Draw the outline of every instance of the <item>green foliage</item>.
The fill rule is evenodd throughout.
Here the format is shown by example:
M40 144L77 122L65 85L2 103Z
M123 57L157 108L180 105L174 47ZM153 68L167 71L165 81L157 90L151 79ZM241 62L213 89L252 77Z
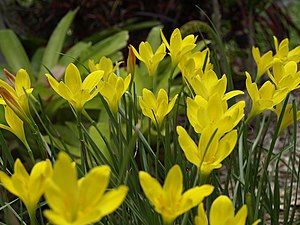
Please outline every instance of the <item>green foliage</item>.
M127 44L129 33L125 30L116 30L108 36L104 35L97 41L80 41L64 52L64 41L77 10L67 13L53 33L46 48L39 48L35 53L30 64L26 54L16 35L10 31L0 31L0 46L12 72L17 73L19 66L34 70L33 77L34 95L26 94L31 109L28 121L24 121L26 135L34 156L33 163L25 150L17 152L27 168L31 168L35 161L50 159L54 165L58 162L57 156L60 151L67 153L77 165L68 163L69 170L76 170L80 178L86 176L91 169L104 164L109 165L111 172L108 190L124 184L130 189L122 205L115 212L94 223L103 225L132 224L168 224L170 220L160 217L168 215L157 211L161 205L163 209L174 206L170 202L180 202L177 198L182 192L199 186L206 183L214 186L214 192L203 201L205 211L209 212L214 201L221 195L227 195L233 203L230 214L247 205L247 222L241 224L252 224L260 218L262 224L299 224L297 195L300 185L300 167L296 157L299 152L297 145L298 113L299 103L293 100L292 106L293 114L285 114L290 96L288 88L279 88L273 78L268 90L262 90L259 84L253 83L249 74L247 90L250 97L234 98L241 95L242 91L233 89L231 73L223 76L222 71L230 71L224 46L215 29L209 27L213 40L203 39L199 36L194 48L183 57L179 68L175 68L169 55L161 61L153 79L149 76L146 66L141 62L136 65L135 72L129 76L128 68L124 66L117 68L105 77L101 75L96 88L89 83L84 85L79 79L70 73L60 84L52 82L52 91L42 82L45 72L51 72L56 80L60 80L67 64L74 63L69 70L75 73L78 66L81 76L87 79L93 72L87 60L93 59L97 65L102 56L108 56L113 62L125 60L120 52ZM23 224L36 223L32 218L28 219L25 209L20 200L15 200L20 204L16 205L6 193L0 197L0 212L12 213L11 217ZM0 130L1 153L0 162L1 170L13 175L15 155L5 133ZM283 66L292 66L281 76L290 78L290 83L296 83L295 88L299 88L300 81L291 76L293 67L296 63L294 56L300 54L288 50L281 62ZM186 225L194 224L194 217L200 213L194 208L183 214L171 213L175 224ZM176 171L181 170L183 183L179 184L176 176L162 194L157 187L166 181L168 172L176 164ZM160 25L151 28L147 40L155 51L161 42ZM150 186L141 188L139 176L142 170L156 178ZM112 95L120 91L122 97L116 110L111 108L107 97ZM280 134L280 127L287 115L292 117L293 129ZM46 220L42 212L47 202L42 200L37 207L38 223L45 224ZM81 107L76 108L73 103L80 100L97 92L94 98ZM274 96L285 95L281 113L275 117L276 104L281 104L283 100L273 101ZM155 97L161 89L165 89L164 93L168 96L157 101L150 97L153 91ZM21 59L12 54L5 41L12 42L13 49L19 51ZM249 118L250 107L254 108L258 104L263 110ZM133 79L128 89L123 80L131 75ZM213 55L203 49L213 42ZM186 43L180 39L174 48L184 48ZM161 194L155 204L150 204L148 196L155 200L155 194ZM109 83L109 79L115 72L118 76L115 83ZM286 179L279 177L282 170L281 165L286 169ZM275 52L271 62L276 61L283 55ZM213 65L217 58L218 53L223 56L223 61ZM5 99L4 84L0 89L1 99ZM154 125L160 115L165 113L159 125ZM174 103L169 111L168 102L175 96ZM191 28L184 27L185 34L183 39L187 36ZM204 54L199 58L192 54L200 51ZM17 96L11 104L13 106L21 100ZM279 138L283 138L282 148L277 146ZM142 97L143 88L152 89ZM185 198L187 205L191 205L192 199ZM199 30L203 24L197 24L193 29ZM175 189L183 185L178 196ZM182 67L191 69L185 74ZM16 148L25 148L19 142ZM140 105L141 97L144 102L144 108ZM189 36L193 46L194 36ZM142 191L149 188L148 195ZM243 102L238 109L237 102ZM151 188L155 189L156 193L151 193ZM191 60L183 64L186 58ZM70 203L73 196L68 196ZM245 105L249 107L244 112ZM1 123L6 122L1 117ZM288 57L290 51L292 56Z

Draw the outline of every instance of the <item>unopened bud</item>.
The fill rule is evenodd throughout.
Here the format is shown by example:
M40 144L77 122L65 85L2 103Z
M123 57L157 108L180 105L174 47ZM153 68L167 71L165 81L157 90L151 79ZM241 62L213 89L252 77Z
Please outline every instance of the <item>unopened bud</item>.
M30 119L29 118L21 106L18 102L13 96L10 92L3 87L0 87L0 94L5 102L7 106L9 106L22 121L30 123Z
M133 54L132 46L129 46L128 48L129 52L128 50L127 66L127 71L129 75L129 72L133 76L134 74L136 62L136 57L134 53Z
M16 78L14 74L10 73L8 70L4 69L3 72L4 70L4 74L6 77L11 83L13 86L15 83L15 78Z

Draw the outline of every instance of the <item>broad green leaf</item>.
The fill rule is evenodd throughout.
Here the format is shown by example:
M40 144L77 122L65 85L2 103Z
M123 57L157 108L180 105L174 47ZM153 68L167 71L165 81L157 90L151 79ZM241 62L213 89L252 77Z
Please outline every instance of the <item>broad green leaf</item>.
M91 43L82 42L78 42L67 51L60 59L58 63L60 65L66 66L71 63L74 63L79 56L91 46Z
M37 49L32 57L31 62L32 67L34 71L39 71L39 67L40 69L42 59L45 49L44 47L41 47Z
M31 65L27 55L21 43L16 34L12 30L8 29L3 29L5 30L0 30L0 47L2 54L3 54L12 73L16 74L18 70L22 68L26 70L30 76L31 79L35 78L34 77L34 73L31 67Z
M40 74L47 72L45 68L43 67L45 66L51 70L58 62L60 55L59 53L61 53L63 48L64 41L68 30L78 10L77 8L76 10L68 12L61 20L53 32L49 40L43 56L42 63L40 70Z
M151 45L154 52L155 52L162 42L160 35L160 29L161 29L164 27L160 25L160 26L153 27L149 33L147 39L147 40L150 44Z
M123 48L126 47L128 38L129 38L128 31L121 31L116 34L105 39L101 41L90 47L86 53L81 57L80 57L79 61L87 63L88 59L94 59L95 61L99 61L99 60L102 56L106 56L110 55Z

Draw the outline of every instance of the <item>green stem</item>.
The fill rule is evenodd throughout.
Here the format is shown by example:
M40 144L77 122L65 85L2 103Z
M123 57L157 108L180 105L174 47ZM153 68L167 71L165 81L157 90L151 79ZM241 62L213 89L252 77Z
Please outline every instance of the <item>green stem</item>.
M28 212L30 220L30 224L33 225L38 225L39 224L36 218L36 209L32 209L34 210L28 210Z
M81 112L78 112L77 110L76 115L77 123L77 127L79 135L79 138L81 146L81 162L82 172L83 170L85 175L86 174L88 170L87 158L86 153L86 148L83 136L83 132L81 126Z
M174 222L166 221L163 217L163 225L172 225L173 223Z
M176 67L177 66L173 66L172 64L172 66L169 77L168 82L168 97L170 97L170 90L172 83L173 75L175 71Z
M160 150L160 136L161 136L159 124L157 124L157 133L158 131L157 137L156 150L155 165L155 173L157 179L158 177L158 165Z
M36 123L32 120L32 124L33 124L31 127L33 134L36 138L41 155L42 159L46 159L46 153L45 155L46 150L45 147L47 146L44 146L41 134L38 127Z

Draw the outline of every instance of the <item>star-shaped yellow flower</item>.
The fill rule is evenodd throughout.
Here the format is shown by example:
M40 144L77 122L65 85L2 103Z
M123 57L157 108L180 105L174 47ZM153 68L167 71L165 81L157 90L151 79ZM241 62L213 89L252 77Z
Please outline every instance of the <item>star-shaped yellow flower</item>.
M159 127L161 126L165 117L173 108L175 104L178 95L176 94L170 102L169 103L167 92L163 89L159 90L157 98L154 95L151 91L145 88L144 87L142 97L139 97L139 103L143 114L151 119L152 123Z
M189 161L200 169L200 176L207 177L211 173L213 169L217 169L222 166L221 162L231 153L235 146L237 141L237 130L233 130L227 133L221 137L218 135L213 136L215 129L210 127L206 127L202 132L200 138L198 146L195 143L184 128L177 125L178 141L181 147L184 152L187 159Z
M128 88L131 80L131 75L129 74L124 80L123 78L118 76L114 73L113 73L108 77L107 81L103 80L100 81L98 89L99 93L103 96L109 107L111 111L115 114L118 112L118 108L121 98Z
M215 92L208 100L197 94L194 99L187 97L187 114L189 121L194 128L195 132L200 133L208 126L214 129L218 129L218 135L222 136L224 134L232 130L240 121L244 116L245 101L240 101L236 103L229 108L226 100L222 96Z
M110 214L118 208L125 199L128 189L126 186L122 185L115 189L105 192L106 189L109 183L110 169L107 165L96 167L90 170L86 176L78 180L76 168L67 154L61 152L58 156L58 160L55 163L52 176L50 176L46 183L45 192L45 197L50 209L44 211L44 214L50 222L56 225L85 225L97 222L106 215Z
M205 185L194 187L182 193L183 189L183 178L181 170L179 166L175 165L169 171L165 180L163 187L160 184L156 179L152 177L147 173L143 171L139 172L139 177L141 186L145 194L148 199L155 207L155 211L162 215L163 220L166 224L170 224L180 215L184 213L199 204L205 197L210 195L213 191L214 187L210 185Z
M257 66L256 80L259 80L262 75L272 66L273 62L273 54L271 50L261 56L259 48L255 47L253 47L252 50L252 54Z
M286 96L288 92L288 88L276 90L274 85L269 81L267 81L263 84L261 88L259 90L256 83L252 81L250 74L246 72L246 87L249 95L252 101L252 106L251 111L246 121L247 122L255 116L261 113L266 110L274 110L274 106L280 103Z
M39 162L35 164L31 171L30 176L19 159L16 159L14 166L14 173L11 177L7 176L4 172L0 171L0 181L5 188L13 194L21 199L24 203L29 213L31 220L36 220L34 218L37 205L39 200L44 193L45 187L45 182L47 178L51 176L52 172L52 166L49 160Z
M139 53L133 46L129 46L133 49L132 50L136 57L146 65L150 77L153 77L155 74L158 66L161 61L162 61L166 54L166 48L165 44L161 44L158 48L154 54L151 46L150 43L146 42L141 42L139 46Z
M82 80L79 71L74 64L69 64L65 71L64 82L59 82L49 74L46 75L50 84L54 91L66 100L79 112L83 109L84 105L94 97L97 95L96 87L100 81L103 76L104 72L100 70L95 71L88 75L82 83Z
M31 89L31 83L30 78L28 74L24 69L20 69L15 76L7 71L5 69L5 74L6 74L13 85L14 87L11 86L7 83L2 80L0 80L0 104L4 105L8 105L19 117L21 119L24 121L30 122L30 113L28 101L28 96L32 93L33 89L32 87Z
M169 44L168 41L167 41L161 29L160 31L161 37L163 41L170 53L169 53L171 57L173 67L174 66L176 66L185 55L190 53L196 46L195 42L196 42L197 37L193 35L189 35L182 39L182 36L179 29L177 28L176 28L171 35L170 42Z
M209 223L205 212L204 209L203 203L200 204L198 208L198 216L195 217L195 225L209 225L207 224L214 225L244 225L246 224L247 214L248 214L246 205L243 205L236 214L234 208L233 204L230 199L226 196L222 195L217 198L214 201L211 206L209 216ZM261 221L260 219L255 221L252 225L256 225Z

